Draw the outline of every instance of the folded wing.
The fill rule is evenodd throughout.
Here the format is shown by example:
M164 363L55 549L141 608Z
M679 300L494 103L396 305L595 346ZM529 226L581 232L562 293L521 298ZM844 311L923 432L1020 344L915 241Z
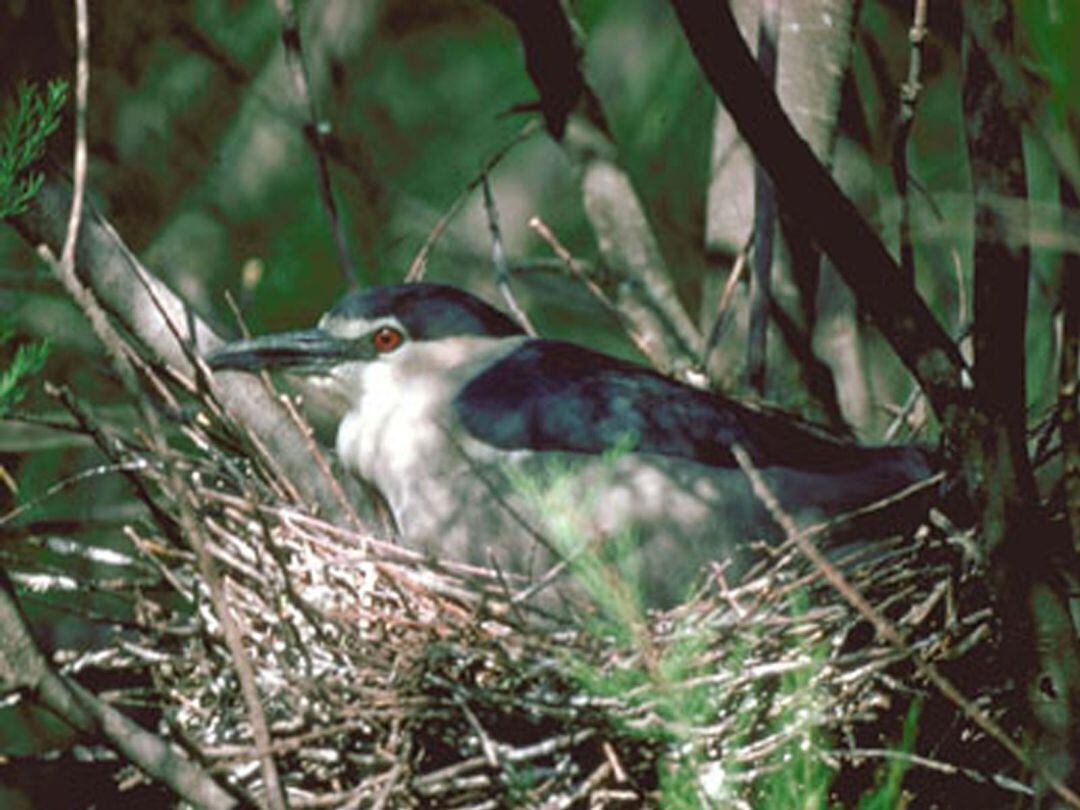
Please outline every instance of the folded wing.
M816 433L783 415L756 411L723 396L686 386L641 366L561 341L537 340L527 342L465 387L456 398L457 414L468 431L485 442L507 450L522 449L598 454L619 446L639 452L686 459L715 467L735 467L731 446L738 442L760 468L779 467L814 473L854 473L881 462L907 462L913 480L929 473L926 453L914 447L868 448L845 443Z

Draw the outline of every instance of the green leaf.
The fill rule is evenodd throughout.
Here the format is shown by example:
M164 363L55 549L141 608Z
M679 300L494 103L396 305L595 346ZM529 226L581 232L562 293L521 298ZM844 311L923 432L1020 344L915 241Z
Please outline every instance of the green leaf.
M26 394L25 381L41 371L49 352L48 342L21 344L16 350L11 364L0 372L0 416L6 415ZM11 340L13 333L9 325L0 325L0 346Z
M52 80L41 93L35 85L23 84L17 89L14 109L0 120L0 219L20 214L40 188L43 181L42 174L27 171L42 156L47 139L59 128L61 111L67 99L67 83L62 80Z

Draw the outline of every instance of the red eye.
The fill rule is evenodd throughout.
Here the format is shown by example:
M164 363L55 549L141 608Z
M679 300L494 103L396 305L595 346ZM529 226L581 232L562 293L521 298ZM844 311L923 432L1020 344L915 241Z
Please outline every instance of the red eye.
M371 339L372 344L376 350L381 353L386 353L394 350L402 343L403 337L400 331L388 326L384 326L374 332Z

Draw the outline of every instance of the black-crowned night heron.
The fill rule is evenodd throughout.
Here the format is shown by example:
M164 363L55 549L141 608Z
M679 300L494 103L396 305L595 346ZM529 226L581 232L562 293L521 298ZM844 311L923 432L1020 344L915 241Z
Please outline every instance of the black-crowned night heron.
M344 467L374 485L386 499L405 544L435 557L499 565L506 570L538 577L558 556L630 548L621 569L638 574L647 604L668 604L682 595L706 561L727 559L745 566L755 539L775 540L782 534L733 457L732 444L741 445L785 511L803 525L863 507L931 475L929 457L917 447L858 447L825 438L784 416L754 410L724 397L676 382L648 369L567 342L528 338L513 320L477 298L448 285L418 284L372 288L350 293L324 315L316 328L230 343L208 356L213 369L278 370L323 377L349 404L337 431L336 448ZM876 534L909 521L911 508L884 513L877 526L861 525Z

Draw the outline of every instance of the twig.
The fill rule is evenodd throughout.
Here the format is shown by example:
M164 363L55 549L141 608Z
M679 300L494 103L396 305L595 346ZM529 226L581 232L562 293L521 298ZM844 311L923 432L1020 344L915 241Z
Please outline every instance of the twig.
M47 245L38 245L38 252L85 314L125 387L130 391L138 391L138 384L132 367L123 347L123 343L112 328L104 312L91 293L78 279L75 272L75 258L78 235L81 228L87 164L86 129L89 77L89 26L86 0L75 0L77 52L76 79L76 132L73 162L73 193L64 239L58 261Z
M144 469L147 465L146 459L138 458L129 461L99 465L72 474L52 483L45 491L19 504L6 513L0 514L0 527L3 527L21 515L40 506L53 497L91 478L116 473L127 473L134 472Z
M243 645L243 638L232 614L230 606L226 599L219 574L210 554L207 541L201 530L191 519L191 510L182 510L181 519L185 524L185 529L198 557L200 571L209 591L225 641L233 660L233 664L247 709L253 736L259 756L268 804L272 810L287 810L287 803L278 774L272 751L272 741L255 680L254 670Z
M1064 256L1061 296L1063 319L1058 381L1058 401L1059 427L1063 451L1064 467L1062 478L1066 495L1067 515L1072 532L1074 548L1080 553L1080 417L1078 413L1078 391L1080 387L1080 257L1074 252ZM1063 184L1063 200L1075 206L1076 193Z
M905 424L919 402L923 397L921 389L916 385L912 389L903 405L898 409L892 422L883 434L883 442L887 444L893 442Z
M962 334L970 328L970 322L967 285L965 284L963 272L963 261L959 251L950 240L949 249L956 285L957 306L956 311L956 317L953 327L955 333ZM948 221L941 207L929 190L917 177L909 176L907 179L913 189L918 192L926 203L933 216L943 228L947 238L951 238ZM1027 231L1016 238L1027 238ZM964 350L964 342L961 338L959 345ZM993 236L1001 236L996 231Z
M644 357L655 367L661 368L662 356L654 351L650 342L646 340L633 321L627 317L590 275L583 266L558 239L548 225L539 216L532 216L528 224L548 245L574 278L578 279L606 310L614 316L623 328L627 335Z
M616 752L612 745L608 741L604 741L602 747L605 757L611 766L612 772L616 782L620 784L627 783L629 780L625 769L622 765Z
M268 372L262 371L257 375L258 383L274 406L284 414L295 429L309 458L335 500L339 510L338 515L354 529L359 530L363 529L355 508L346 495L341 483L334 474L322 450L314 439L310 425L298 412L290 396L277 390ZM255 433L245 424L239 424L239 428L265 465L279 481L290 497L299 501L298 487ZM217 405L218 386L216 377L210 371L201 357L193 356L191 361L214 395L209 400L212 405ZM246 324L232 296L227 293L225 297L244 339L251 337ZM224 407L216 407L215 412L224 423L232 425ZM168 321L166 312L161 315Z
M853 748L849 749L834 749L828 752L832 756L857 760L863 758L878 758L888 760L898 760L911 765L915 765L946 774L961 774L979 783L991 782L1002 789L1025 796L1032 796L1036 793L1031 787L998 774L985 774L973 769L895 749Z
M504 301L518 322L529 336L536 337L537 333L527 314L519 305L510 286L510 274L502 239L497 209L491 187L489 175L484 174L482 181L484 204L487 216L492 243L492 257L496 278L496 284Z
M736 257L718 302L711 326L708 331L706 340L703 346L701 360L702 367L707 372L710 367L713 354L717 348L727 323L731 303L737 286L744 274L749 253L753 244L754 237L752 233Z
M81 224L87 162L86 129L86 116L88 101L89 73L89 24L86 0L75 0L77 53L76 72L76 96L74 162L74 194L60 261L66 272L74 273L76 239Z
M551 805L559 810L565 810L586 799L612 774L614 769L611 762L605 760L584 780L580 783L576 790Z
M535 119L526 123L516 135L489 157L480 171L455 198L448 209L436 223L410 265L404 277L405 283L414 283L422 280L425 275L428 257L432 249L466 201L471 193L513 148L533 135L539 128L539 122Z
M308 451L338 502L351 527L360 532L364 527L353 505L347 496L341 483L334 474L324 452L315 440L312 428L306 419L300 414L291 398L286 394L279 394L279 399L292 422L306 439ZM264 383L270 391L274 390L268 374L263 372Z
M317 167L320 198L329 220L340 267L346 284L350 289L357 287L357 270L349 252L344 228L334 196L329 170L325 140L329 132L329 123L319 118L304 57L298 14L293 0L274 0L283 24L281 38L287 66L292 75L297 96L308 117L308 121L303 131L312 149Z

